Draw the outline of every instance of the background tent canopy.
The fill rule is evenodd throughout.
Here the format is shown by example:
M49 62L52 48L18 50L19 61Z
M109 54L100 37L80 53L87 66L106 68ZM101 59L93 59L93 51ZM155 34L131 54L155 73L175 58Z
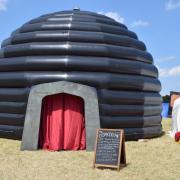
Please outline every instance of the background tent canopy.
M174 102L174 104L172 114L172 133L174 136L176 132L180 132L180 98L177 98Z

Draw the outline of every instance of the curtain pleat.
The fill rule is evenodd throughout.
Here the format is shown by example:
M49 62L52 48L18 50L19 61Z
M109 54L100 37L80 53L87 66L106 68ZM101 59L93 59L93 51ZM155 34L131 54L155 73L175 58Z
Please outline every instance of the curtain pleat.
M85 136L84 132L83 131L85 127L84 126L85 122L84 121L84 114L83 109L84 105L82 99L76 96L65 94L64 111L64 149L67 150L71 149L72 150L84 149L85 148L82 144L81 140L83 135Z
M40 148L52 151L65 150L81 150L86 148L85 128L84 109L84 104L83 100L79 97L67 94L56 94L58 95L53 95L45 97L43 100L42 104L41 121L39 133L39 148Z

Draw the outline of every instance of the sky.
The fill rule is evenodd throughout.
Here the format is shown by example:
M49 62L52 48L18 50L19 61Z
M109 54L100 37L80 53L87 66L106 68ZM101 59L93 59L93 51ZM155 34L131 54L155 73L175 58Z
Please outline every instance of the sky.
M0 43L9 36L11 32L30 20L44 14L64 10L70 10L78 6L82 10L97 12L111 17L120 22L124 23L130 30L135 32L138 36L139 40L143 41L146 45L147 51L151 53L154 59L154 64L159 68L159 78L162 85L161 95L169 94L170 91L180 91L180 0L0 0Z

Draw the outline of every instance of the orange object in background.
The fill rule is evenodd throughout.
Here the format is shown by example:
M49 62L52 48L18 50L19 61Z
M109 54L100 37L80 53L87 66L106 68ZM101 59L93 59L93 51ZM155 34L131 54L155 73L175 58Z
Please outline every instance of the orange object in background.
M174 103L175 100L180 97L180 95L178 94L172 94L171 97L170 106L173 107Z
M171 91L170 94L170 100L169 109L169 113L167 114L172 115L172 111L174 104L175 100L180 97L180 92Z

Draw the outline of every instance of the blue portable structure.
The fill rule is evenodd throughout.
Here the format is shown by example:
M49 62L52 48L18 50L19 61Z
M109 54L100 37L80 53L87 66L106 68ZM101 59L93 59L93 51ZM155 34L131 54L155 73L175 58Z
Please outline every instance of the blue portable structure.
M167 118L168 117L169 107L169 103L162 103L162 114L161 112L162 117Z

